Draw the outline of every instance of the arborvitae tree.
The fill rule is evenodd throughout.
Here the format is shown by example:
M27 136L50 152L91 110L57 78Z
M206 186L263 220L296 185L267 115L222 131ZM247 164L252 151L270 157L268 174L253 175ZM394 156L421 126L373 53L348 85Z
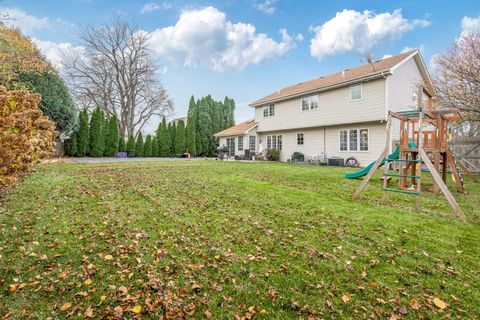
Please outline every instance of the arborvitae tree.
M187 120L186 131L186 135L185 148L192 156L196 156L196 140L195 121L194 112L189 112L189 115Z
M170 141L171 141L167 125L166 120L167 119L163 118L160 128L158 139L159 139L159 155L162 157L168 157L170 154Z
M169 122L168 125L168 130L170 138L170 152L171 154L175 154L175 136L176 126L174 122Z
M211 130L211 134L209 136L209 155L211 156L215 155L218 144L218 139L213 135L216 133L222 131L220 130L224 130L219 127L219 110L220 104L217 102L212 100L210 109L211 127L210 125Z
M108 121L109 121L105 116L105 115L104 111L100 109L100 116L101 130L101 134L99 142L100 142L100 147L102 151L102 156L105 152L106 146L106 140L108 133Z
M198 114L199 118L198 120L199 128L198 126L199 132L199 137L201 141L201 148L203 156L209 156L209 149L210 149L209 145L210 135L214 133L212 133L210 127L211 123L208 110L208 102L206 98L202 98L198 107L199 111Z
M229 97L225 97L224 102L225 107L226 111L225 128L227 128L235 125L234 112L235 114L235 101L232 99L227 98Z
M90 123L90 156L95 157L99 157L103 156L102 140L103 140L102 134L103 134L102 126L103 122L101 109L97 107L94 111Z
M175 146L175 153L178 154L183 154L185 151L185 124L183 120L180 120L177 125L176 127Z
M125 138L123 136L119 136L118 141L118 152L124 152L126 151Z
M127 144L126 149L128 156L129 157L135 157L135 140L133 136L134 135L130 135L128 139L128 140Z
M65 151L66 155L74 157L75 156L77 156L77 133L75 132L76 133L72 133L71 137L65 142Z
M153 136L152 138L152 142L151 144L152 146L151 151L152 149L151 156L154 157L158 157L159 155L159 144L158 140L156 136Z
M112 116L108 121L107 133L105 146L105 150L104 154L107 156L111 156L111 157L116 155L117 151L119 151L118 127L117 119L116 116Z
M77 133L77 154L79 157L83 157L87 155L89 142L89 131L88 114L86 109L81 112L80 111L79 120L79 129Z
M144 155L144 144L142 134L143 133L139 132L137 138L135 145L135 156L138 157L143 157Z
M152 139L150 135L147 135L144 145L144 156L147 157L151 157L152 155Z

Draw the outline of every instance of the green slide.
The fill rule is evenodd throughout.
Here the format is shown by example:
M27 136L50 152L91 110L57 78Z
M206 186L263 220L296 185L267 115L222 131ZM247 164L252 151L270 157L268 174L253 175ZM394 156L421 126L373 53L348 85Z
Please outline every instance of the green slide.
M375 163L375 161L374 161L366 167L357 172L349 173L345 174L345 178L350 179L354 179L367 175L370 170ZM398 159L399 155L399 146L397 145L396 149L389 155L388 155L386 159L383 159L379 166L380 167L384 165L385 161L386 160L390 161ZM417 146L413 143L409 142L409 148L414 148Z

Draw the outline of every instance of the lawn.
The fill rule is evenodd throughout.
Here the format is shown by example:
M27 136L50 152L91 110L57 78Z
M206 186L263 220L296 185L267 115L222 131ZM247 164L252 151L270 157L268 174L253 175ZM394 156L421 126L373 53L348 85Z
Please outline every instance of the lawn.
M380 181L376 177L359 200L352 201L351 195L360 181L342 179L346 169L271 163L247 163L204 161L174 162L143 162L92 164L43 164L27 179L8 190L0 205L0 316L13 319L36 318L99 318L120 317L157 318L294 319L339 318L475 318L480 314L480 185L473 185L466 176L468 196L453 192L467 217L467 221L456 220L442 195L426 194L422 199L423 213L412 210L413 197L397 194L388 195L389 204L380 203Z

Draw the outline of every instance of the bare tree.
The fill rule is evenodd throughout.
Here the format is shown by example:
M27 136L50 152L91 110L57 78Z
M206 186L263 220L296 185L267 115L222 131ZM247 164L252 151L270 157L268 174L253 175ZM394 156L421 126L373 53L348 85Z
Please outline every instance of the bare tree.
M480 121L480 33L476 32L465 32L459 39L455 40L449 49L445 53L438 56L435 60L437 66L434 81L439 104L443 107L450 108L458 108L462 113L465 119L473 122L470 124L459 124L456 131L461 134L465 133L468 135L472 135L472 129L478 133L479 125L475 122Z
M117 18L109 25L103 25L99 27L85 27L80 34L81 44L84 50L63 56L63 71L77 101L84 106L92 107L100 106L108 116L116 115L119 120L119 129L121 134L133 135L140 130L153 116L166 116L173 110L172 102L158 77L159 66L154 59L150 46L149 35L145 32L139 31L133 23Z

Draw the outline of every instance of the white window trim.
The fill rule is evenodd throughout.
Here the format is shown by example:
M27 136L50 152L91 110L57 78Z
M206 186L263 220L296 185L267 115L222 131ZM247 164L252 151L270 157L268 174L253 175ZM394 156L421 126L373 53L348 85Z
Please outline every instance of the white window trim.
M350 85L350 89L349 91L350 97L350 101L353 102L363 100L363 83L358 83L356 84ZM361 97L357 99L352 99L352 88L356 86L360 86L360 91Z
M311 95L305 95L300 98L300 111L303 112L307 112L319 110L319 104L320 100L319 98L319 94L313 94ZM303 110L303 100L305 97L309 97L309 108L305 110ZM311 105L311 101L312 97L315 97L317 101L317 106L316 108L312 108Z
M302 132L298 133L296 135L296 145L299 146L304 146L305 144L305 134ZM298 135L301 134L302 134L303 143L301 144L298 143Z
M265 105L262 108L262 114L263 118L267 118L274 117L275 115L275 104L273 103ZM272 106L273 104L273 115L270 115L270 106ZM265 110L267 110L267 115L265 115Z
M276 149L280 151L282 151L283 147L283 139L282 142L282 149L279 149L278 146L278 138L279 136L283 138L282 135L267 135L266 138L267 142L267 146L266 149ZM268 148L268 140L270 137L271 144L271 148ZM275 146L273 143L273 139L275 136Z
M361 153L369 153L371 148L370 139L370 128L366 127L360 127L358 128L342 128L338 130L338 152L343 153L348 153L352 152ZM360 150L360 130L364 130L362 129L367 129L368 146L368 150ZM358 139L357 144L357 150L350 150L350 130L357 130L357 135ZM346 130L347 132L347 150L340 150L340 144L341 140L340 132Z

